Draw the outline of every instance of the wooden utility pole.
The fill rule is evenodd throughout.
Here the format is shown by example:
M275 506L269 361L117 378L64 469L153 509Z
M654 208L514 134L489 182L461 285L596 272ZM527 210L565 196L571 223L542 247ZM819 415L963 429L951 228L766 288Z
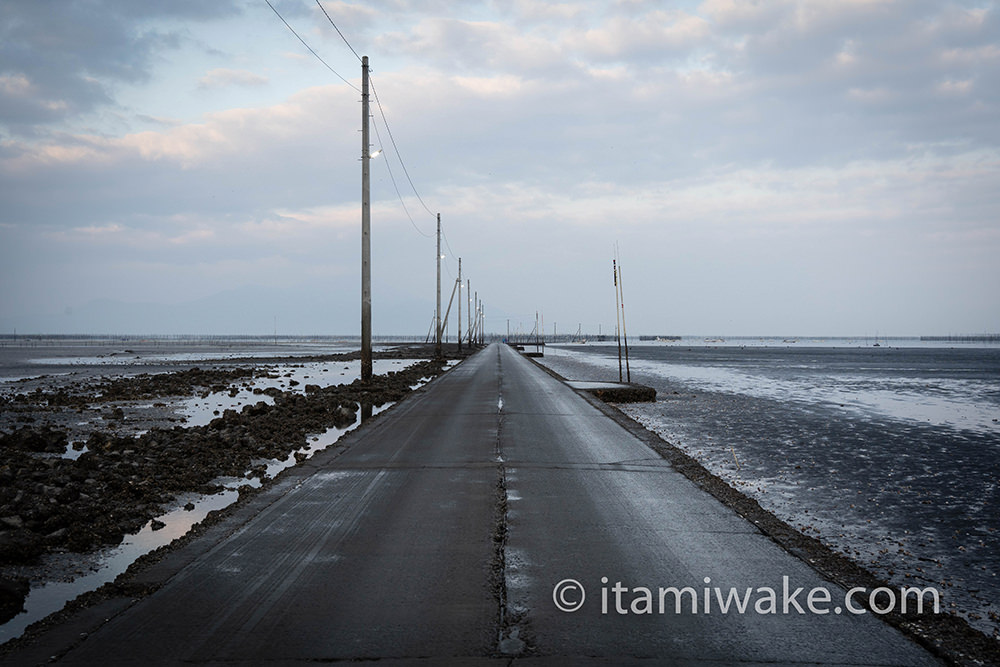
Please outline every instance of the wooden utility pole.
M437 215L437 250L436 254L437 284L436 328L435 351L435 356L439 358L442 356L442 331L441 308L441 220L440 212Z
M619 382L623 381L622 353L620 327L621 325L621 314L619 304L620 304L618 274L617 256L613 260L615 295L616 323L616 338L618 346L619 378Z
M458 296L457 331L458 329L457 344L457 348L459 352L461 352L462 346L462 333L461 326L462 322L461 313L462 298L461 291L462 284L461 277L461 258L458 258L458 276L457 280Z
M361 278L362 282L361 311L361 381L367 383L372 379L371 283L370 250L370 182L369 101L369 85L368 56L363 56L362 61L362 230L361 236L362 254Z

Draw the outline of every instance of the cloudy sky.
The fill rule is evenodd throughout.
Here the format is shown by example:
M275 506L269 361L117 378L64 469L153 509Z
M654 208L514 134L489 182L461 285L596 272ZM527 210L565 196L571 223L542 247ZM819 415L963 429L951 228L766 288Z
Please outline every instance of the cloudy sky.
M1000 18L996 2L932 0L503 1L387 0L271 0L275 8L324 62L311 54L263 0L0 0L0 333L357 333L360 308L360 62L321 10L325 9L358 54L369 55L380 108L373 104L372 146L385 152L372 161L374 333L427 333L434 312L434 215L440 211L447 240L443 283L453 283L462 256L464 273L485 303L488 330L531 329L538 311L548 332L613 330L615 319L611 258L618 244L630 334L897 335L1000 331Z

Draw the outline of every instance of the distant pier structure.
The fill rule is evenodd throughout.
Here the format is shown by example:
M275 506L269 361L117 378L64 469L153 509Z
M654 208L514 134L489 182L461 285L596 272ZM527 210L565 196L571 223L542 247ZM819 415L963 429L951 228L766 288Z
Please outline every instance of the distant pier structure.
M977 342L1000 343L1000 333L994 333L990 334L961 334L941 336L921 336L920 341L946 342Z

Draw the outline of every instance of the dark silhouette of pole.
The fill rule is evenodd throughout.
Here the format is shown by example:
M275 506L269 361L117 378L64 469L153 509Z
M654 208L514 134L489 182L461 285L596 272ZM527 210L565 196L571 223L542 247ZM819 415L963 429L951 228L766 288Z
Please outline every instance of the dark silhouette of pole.
M621 313L619 309L620 300L619 295L618 269L617 264L617 259L613 258L614 282L615 287L616 331L616 337L618 348L619 374L619 382L623 381L622 355L621 338L620 332L621 324Z
M370 382L372 375L371 302L370 232L370 176L369 113L369 89L368 56L363 56L362 61L362 232L361 236L362 248L361 353L361 382Z
M442 331L441 308L441 220L440 212L437 215L437 250L436 254L437 292L436 321L435 356L442 357Z
M626 381L631 382L630 376L629 353L626 322L625 315L623 280L621 267L619 264L618 269L618 279L621 302L622 328L622 332L624 341L625 357ZM616 246L616 255L617 253L617 244Z
M457 280L458 290L458 302L457 325L457 350L461 353L462 345L462 316L461 318L462 310L462 300L461 289L462 285L461 274L461 258L458 258L458 276Z

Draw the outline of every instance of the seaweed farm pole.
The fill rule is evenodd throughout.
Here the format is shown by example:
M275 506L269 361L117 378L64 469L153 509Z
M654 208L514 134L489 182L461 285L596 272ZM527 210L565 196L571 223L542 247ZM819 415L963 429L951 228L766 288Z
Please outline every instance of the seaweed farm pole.
M614 281L615 289L616 330L616 339L618 346L619 376L619 381L623 381L622 356L621 339L620 332L621 322L619 306L620 301L619 296L618 271L617 264L617 259L613 258Z
M368 56L363 56L362 61L362 227L361 239L362 245L362 258L361 277L362 281L361 316L361 382L368 383L372 378L371 303L370 231L370 172L369 119L369 87Z
M621 268L618 266L618 281L621 298L622 330L624 340L625 354L626 381L630 383L631 381L630 377L629 354L627 336L627 328L625 322L625 311L623 293L623 280L621 274ZM616 248L616 255L617 253L617 246Z

